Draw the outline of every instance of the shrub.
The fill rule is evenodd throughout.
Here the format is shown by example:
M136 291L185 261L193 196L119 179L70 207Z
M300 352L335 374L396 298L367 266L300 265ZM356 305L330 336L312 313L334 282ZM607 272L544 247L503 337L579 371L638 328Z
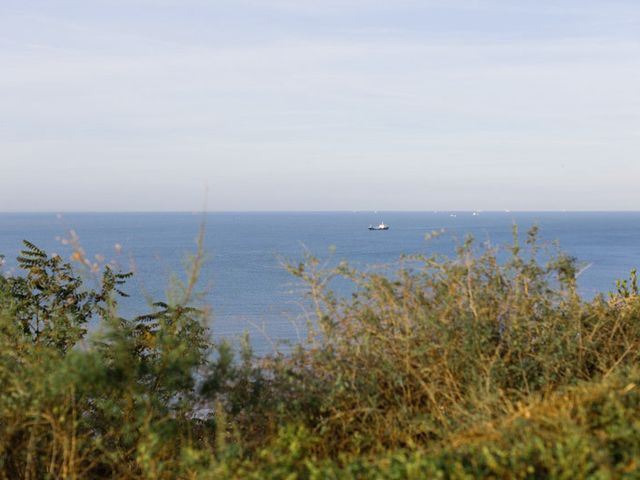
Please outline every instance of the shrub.
M410 267L401 267L395 277L356 271L343 265L329 271L314 270L318 263L314 259L291 270L308 283L317 311L317 328L307 349L297 350L288 363L292 375L297 378L300 395L323 399L308 424L323 440L322 444L331 455L346 449L357 452L427 444L440 440L450 432L498 417L532 395L547 395L561 387L605 375L620 364L635 364L640 350L640 303L636 289L630 292L624 286L607 300L600 296L588 303L580 298L576 289L575 260L562 254L552 256L543 266L537 259L540 255L535 228L527 237L525 257L516 240L508 250L511 257L501 264L498 249L475 252L471 239L459 248L457 258L412 257ZM338 300L325 286L337 275L355 282L359 290L351 299Z
M153 304L151 313L128 320L117 315L117 302L128 276L105 267L94 290L68 264L27 242L18 263L25 275L0 279L0 478L509 478L600 478L637 477L640 463L638 369L640 338L640 300L635 272L607 297L581 299L576 286L576 261L560 252L540 249L535 228L520 247L517 231L512 246L478 250L470 239L460 246L455 258L406 256L395 271L386 274L358 271L344 264L326 271L313 256L289 270L307 284L314 311L307 341L287 352L255 358L246 336L238 353L227 340L212 342L208 329L209 310L195 305L195 287L202 258L200 249L185 283L177 282L169 300ZM336 277L353 283L355 293L346 299L335 296L329 288ZM100 321L99 331L87 337L87 322Z

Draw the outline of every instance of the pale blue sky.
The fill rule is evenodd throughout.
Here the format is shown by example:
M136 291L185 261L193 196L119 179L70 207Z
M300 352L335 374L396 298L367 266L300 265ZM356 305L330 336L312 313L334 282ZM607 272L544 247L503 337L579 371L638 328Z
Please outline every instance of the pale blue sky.
M206 193L210 210L483 210L640 209L640 1L636 0L130 0L0 0L0 211L200 210Z

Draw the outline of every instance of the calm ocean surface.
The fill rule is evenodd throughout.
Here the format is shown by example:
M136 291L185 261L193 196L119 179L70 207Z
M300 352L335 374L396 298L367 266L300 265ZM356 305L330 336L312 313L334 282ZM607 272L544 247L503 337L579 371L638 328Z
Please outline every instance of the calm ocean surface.
M588 296L614 289L615 279L627 277L631 269L640 265L640 213L530 213L483 212L475 216L468 212L444 213L382 213L359 212L351 213L207 213L205 248L209 259L203 271L201 287L207 291L206 301L214 310L213 335L236 336L246 330L251 334L257 351L269 351L270 340L286 339L294 340L304 333L296 327L303 312L301 288L282 266L283 260L300 261L306 250L330 262L346 260L363 268L392 263L403 253L451 253L466 234L473 234L479 243L504 244L510 242L512 225L515 221L523 232L534 223L540 226L542 240L548 242L558 240L563 250L578 258L586 269L579 279L580 290ZM132 298L122 300L121 308L123 315L135 315L149 310L139 294L146 291L156 300L163 299L172 272L183 272L184 256L195 251L195 241L203 218L202 214L173 213L64 214L61 218L54 214L0 214L0 252L7 256L4 271L12 271L23 239L28 239L47 251L68 255L71 251L59 240L68 236L69 228L76 231L88 255L100 254L119 263L125 271L134 268L136 275L126 287ZM445 235L432 242L425 242L425 233L445 228ZM366 228L381 221L390 225L390 231L370 232ZM122 253L116 253L115 244L122 245Z

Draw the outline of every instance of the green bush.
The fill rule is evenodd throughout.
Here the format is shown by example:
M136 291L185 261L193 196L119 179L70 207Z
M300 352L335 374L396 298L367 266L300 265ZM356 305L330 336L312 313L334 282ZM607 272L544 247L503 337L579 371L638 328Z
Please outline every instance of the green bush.
M637 367L640 343L640 300L635 272L607 297L584 300L576 289L576 261L557 251L541 251L534 228L520 247L517 231L512 246L478 251L470 240L459 247L456 258L414 256L404 258L397 269L388 275L354 270L345 264L325 271L313 257L289 270L307 284L313 310L307 340L286 353L254 357L247 337L238 353L227 341L213 342L208 332L209 310L197 305L196 283L202 259L201 250L194 258L185 283L176 282L169 300L153 304L151 313L130 320L118 316L117 301L129 276L104 268L94 290L71 265L27 242L18 261L24 275L0 278L0 478L288 478L615 478L640 476L640 372ZM337 276L354 284L354 295L340 299L327 288ZM96 333L88 335L85 329L90 320L100 324Z

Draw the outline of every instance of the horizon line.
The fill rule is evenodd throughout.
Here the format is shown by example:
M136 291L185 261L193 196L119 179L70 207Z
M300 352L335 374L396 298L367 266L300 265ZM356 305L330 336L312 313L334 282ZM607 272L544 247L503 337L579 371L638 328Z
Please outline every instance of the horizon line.
M49 214L53 215L76 214L190 214L194 215L203 214L229 213L233 214L244 213L297 213L301 214L308 213L391 213L640 213L640 209L555 209L551 210L547 209L538 210L532 209L511 210L507 209L494 210L490 209L423 209L401 209L355 210L351 209L337 210L256 210L244 209L242 210L43 210L15 211L0 211L0 215L9 214Z

